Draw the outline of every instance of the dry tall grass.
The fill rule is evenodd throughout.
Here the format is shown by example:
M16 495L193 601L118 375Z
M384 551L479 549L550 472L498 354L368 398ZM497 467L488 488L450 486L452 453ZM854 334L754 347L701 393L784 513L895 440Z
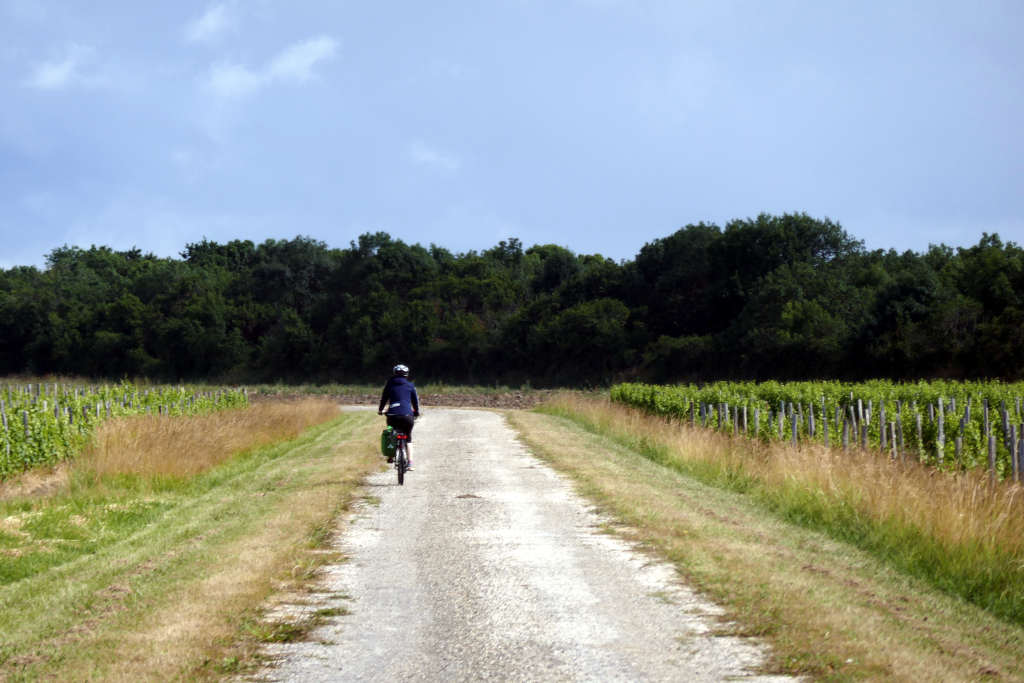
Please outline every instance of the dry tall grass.
M992 486L986 473L977 471L952 474L913 462L894 462L879 452L856 449L846 452L817 445L794 448L788 445L775 444L764 448L768 455L758 467L760 477L773 485L794 484L809 491L822 492L827 498L847 502L863 514L880 521L893 521L903 526L912 527L948 546L971 547L984 552L1001 552L1024 558L1024 488L1010 481Z
M100 476L123 474L160 477L184 478L206 471L238 453L280 441L292 439L308 427L325 422L338 416L338 407L333 401L310 399L296 402L265 402L243 409L222 411L206 415L182 417L144 416L121 418L102 423L96 431L93 441L75 465L82 470Z
M815 445L766 444L695 428L603 400L568 395L549 404L554 411L583 418L605 432L640 449L659 454L669 464L682 464L721 480L748 482L766 499L786 510L814 516L853 537L866 534L881 540L887 554L903 553L902 566L918 563L922 572L945 584L942 572L963 571L960 577L949 576L948 584L960 583L965 591L979 591L971 576L977 574L998 584L997 592L1017 594L1011 601L1020 602L1024 586L1011 587L1024 575L1024 487L1014 483L991 484L985 473L946 474L913 462L898 463L877 452L854 449L847 452ZM903 551L894 547L905 540L908 545ZM934 567L938 558L945 566Z

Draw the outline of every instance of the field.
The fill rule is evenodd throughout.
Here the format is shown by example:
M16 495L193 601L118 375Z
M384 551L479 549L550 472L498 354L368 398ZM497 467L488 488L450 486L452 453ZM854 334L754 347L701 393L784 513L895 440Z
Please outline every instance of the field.
M532 408L551 397L554 392L530 387L486 386L467 386L438 383L416 384L421 403L427 406L466 406L496 408ZM353 384L289 385L283 384L259 384L249 387L251 400L280 399L309 396L329 397L343 404L363 405L373 407L378 404L383 383L379 385Z
M55 382L27 382L0 386L0 481L12 475L40 465L51 465L73 457L87 444L96 426L109 419L128 416L152 414L174 416L199 415L248 404L245 389L173 386L146 386L127 383L103 385Z
M958 661L954 679L1018 678L1024 643L1024 491L1015 481L1008 425L1020 421L1019 386L994 383L875 384L719 384L702 387L615 386L610 393L555 393L524 389L421 386L427 412L448 402L511 410L507 415L532 448L580 479L584 493L627 524L648 549L673 561L683 576L723 604L741 632L765 636L779 653L776 670L828 678L927 678ZM33 443L68 444L60 457L21 460L0 488L0 614L0 680L56 676L132 678L153 670L172 677L215 678L253 664L258 643L300 637L305 625L267 623L259 605L287 582L303 585L330 556L322 547L338 514L357 496L364 476L378 467L379 418L370 410L337 415L338 398L375 406L378 387L345 385L299 388L270 385L240 389L64 385L54 382L10 385L0 395L29 414L29 435L53 435ZM880 424L903 425L903 438L883 440ZM22 426L19 418L3 436L13 445ZM975 446L996 441L993 460Z
M365 474L380 465L373 438L380 432L370 413L340 414L334 402L308 400L259 405L192 416L145 415L113 418L97 426L89 446L75 458L56 467L42 467L0 486L0 680L154 680L216 678L232 670L253 642L284 637L277 626L259 621L258 605L279 587L306 578L328 557L319 548L330 537L333 520L351 500Z
M568 401L564 399L546 408L606 433L658 463L708 483L749 495L788 521L825 532L837 539L864 548L894 567L1013 622L1024 625L1024 490L1014 481L997 482L983 469L948 472L937 471L933 462L893 461L889 455L858 447L847 451L815 442L802 442L796 447L779 439L747 440L689 424L689 419L666 418L629 406L600 401ZM702 448L702 433L716 438L714 449Z
M906 474L872 453L750 441L672 421L603 399L566 395L537 410L508 416L532 450L577 483L578 490L609 516L607 531L631 539L656 556L671 560L686 583L713 597L727 611L720 633L752 635L770 641L776 658L768 672L799 674L806 680L939 681L1024 680L1024 625L1009 611L1022 608L1024 512L1021 496L986 496L986 476L940 477L933 468L915 466Z
M945 470L963 471L986 467L994 477L1019 481L1024 467L1024 383L938 381L900 384L883 380L856 384L836 382L720 382L707 385L660 386L630 383L617 385L610 390L613 401L642 408L648 412L722 432L745 435L765 441L816 442L826 446L848 450L853 447L882 451L895 460L923 462Z

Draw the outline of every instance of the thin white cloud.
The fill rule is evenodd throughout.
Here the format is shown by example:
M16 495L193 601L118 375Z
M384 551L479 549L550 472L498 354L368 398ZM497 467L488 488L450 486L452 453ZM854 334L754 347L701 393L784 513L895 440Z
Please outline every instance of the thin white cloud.
M337 53L338 44L335 39L325 36L321 36L297 43L282 50L261 69L255 70L243 65L220 62L211 66L204 81L206 88L220 97L233 98L247 95L272 84L292 82L301 83L316 79L315 67L320 63L330 59Z
M225 97L237 97L249 94L257 90L265 84L266 80L265 75L254 72L243 66L221 63L211 66L206 82L207 87L216 94Z
M450 172L457 171L461 166L461 160L457 157L453 155L439 150L419 140L412 142L409 148L409 153L410 157L416 164L440 169Z
M95 51L91 47L77 44L72 44L67 48L63 57L56 60L44 62L35 66L27 81L28 86L42 90L58 90L77 85L93 85L96 81L85 73L85 69L93 59Z
M203 15L188 25L185 31L185 37L188 42L208 42L217 38L232 26L233 20L226 5L221 3L210 6Z
M337 50L337 42L330 37L321 36L290 46L277 55L271 62L267 70L268 79L275 80L303 82L314 78L313 67L318 63L334 56Z
M122 194L112 190L103 202L90 209L76 208L73 218L67 221L67 228L63 235L55 232L52 246L64 243L83 246L92 244L109 246L119 250L135 247L165 257L176 256L185 244L200 240L202 236L272 234L271 219L266 217L235 214L227 211L217 212L205 212L180 203L171 197L147 192L129 191Z

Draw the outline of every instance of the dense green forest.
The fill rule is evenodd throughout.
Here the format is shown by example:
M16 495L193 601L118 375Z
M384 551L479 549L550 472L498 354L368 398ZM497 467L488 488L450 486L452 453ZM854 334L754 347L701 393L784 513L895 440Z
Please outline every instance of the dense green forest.
M65 374L105 378L138 377L235 381L378 381L396 360L412 365L416 378L427 381L553 385L600 385L616 379L681 380L744 379L978 377L1024 378L1024 250L987 233L969 249L934 245L925 253L870 250L834 222L800 213L688 226L643 246L634 259L620 262L548 244L525 248L514 238L483 251L454 254L440 246L408 245L383 233L365 234L344 249L309 239L188 243L178 259L102 247L53 249L44 268L20 267L0 271L0 373Z

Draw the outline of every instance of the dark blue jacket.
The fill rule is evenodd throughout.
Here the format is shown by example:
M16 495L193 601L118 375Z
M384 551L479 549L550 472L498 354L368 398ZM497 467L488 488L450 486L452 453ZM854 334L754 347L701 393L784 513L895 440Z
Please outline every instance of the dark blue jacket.
M387 382L384 388L378 410L380 412L386 409L386 415L413 415L419 412L418 396L414 384L404 376L393 376Z

